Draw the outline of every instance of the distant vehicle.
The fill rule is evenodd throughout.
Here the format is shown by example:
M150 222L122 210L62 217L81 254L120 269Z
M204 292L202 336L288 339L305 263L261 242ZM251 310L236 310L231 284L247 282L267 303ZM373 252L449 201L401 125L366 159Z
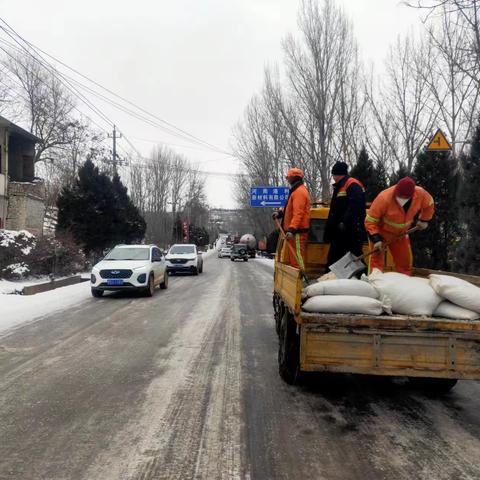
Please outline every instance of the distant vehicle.
M218 253L218 258L230 258L232 250L232 248L230 247L224 247L220 249Z
M197 275L203 272L203 259L195 244L176 244L171 247L166 256L167 271L172 274L179 272L192 273L193 275Z
M241 237L239 242L237 243L245 244L247 247L247 251L249 255L250 258L255 258L256 254L257 241L255 237L251 234L246 234Z
M105 291L132 290L142 291L147 296L153 296L156 286L160 285L161 290L168 288L168 278L165 259L162 251L155 245L118 245L107 254L104 259L95 265L91 272L91 294L97 298L102 297Z
M232 248L231 255L230 254L231 261L242 260L246 262L247 262L249 257L247 249L247 245L243 244L235 244Z

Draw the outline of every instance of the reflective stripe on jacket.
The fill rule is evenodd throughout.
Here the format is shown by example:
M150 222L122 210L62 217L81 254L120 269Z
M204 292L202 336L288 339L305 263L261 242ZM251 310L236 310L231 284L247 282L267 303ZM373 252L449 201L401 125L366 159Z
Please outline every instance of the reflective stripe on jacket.
M382 231L393 233L399 235L406 232L412 225L417 215L419 214L419 220L428 222L432 219L434 212L434 201L431 195L427 191L420 187L416 186L414 194L411 200L410 206L406 212L402 206L397 202L395 192L395 185L379 193L367 213L365 221L365 226L370 237L374 235L381 235Z
M358 180L354 178L350 177L349 177L345 183L339 190L337 194L337 197L343 197L347 196L347 191L349 187L353 184L359 185L363 192L365 192L365 189L363 184Z

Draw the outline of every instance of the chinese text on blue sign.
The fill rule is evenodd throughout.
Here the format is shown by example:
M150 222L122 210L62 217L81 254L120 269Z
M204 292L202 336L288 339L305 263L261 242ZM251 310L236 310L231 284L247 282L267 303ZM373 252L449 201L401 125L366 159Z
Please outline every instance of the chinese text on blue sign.
M284 207L288 199L289 193L289 188L281 186L283 187L252 187L250 193L250 207L271 207Z

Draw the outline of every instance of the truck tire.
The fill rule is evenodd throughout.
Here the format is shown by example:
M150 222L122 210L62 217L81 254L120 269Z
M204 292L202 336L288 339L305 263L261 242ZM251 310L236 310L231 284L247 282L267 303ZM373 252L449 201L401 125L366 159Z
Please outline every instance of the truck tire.
M299 383L300 377L300 338L296 331L297 325L293 317L287 309L285 309L281 318L280 329L279 342L278 363L280 376L287 384L291 385Z
M440 395L445 394L449 392L454 388L458 381L457 379L430 378L416 377L409 377L409 382L414 388L418 388L426 393L438 394Z
M277 295L278 294L274 294L272 304L273 302L274 316L275 326L275 330L278 336L280 335L280 331L281 321L283 313L283 309L280 301Z

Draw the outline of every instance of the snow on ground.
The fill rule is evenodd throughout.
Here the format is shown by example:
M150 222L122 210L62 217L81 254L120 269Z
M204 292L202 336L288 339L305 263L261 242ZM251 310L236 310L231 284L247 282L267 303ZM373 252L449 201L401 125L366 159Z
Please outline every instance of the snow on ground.
M42 277L31 278L27 278L22 280L16 281L11 281L0 279L0 294L13 294L21 292L25 286L29 286L50 281L48 276L40 276Z
M1 332L25 322L28 322L36 319L73 306L86 300L91 298L90 284L87 282L82 283L60 288L47 292L29 296L17 295L0 295L0 332ZM17 284L17 282L8 282L13 283Z
M257 262L267 266L273 269L274 267L274 259L262 258L263 257L258 257L254 260Z

